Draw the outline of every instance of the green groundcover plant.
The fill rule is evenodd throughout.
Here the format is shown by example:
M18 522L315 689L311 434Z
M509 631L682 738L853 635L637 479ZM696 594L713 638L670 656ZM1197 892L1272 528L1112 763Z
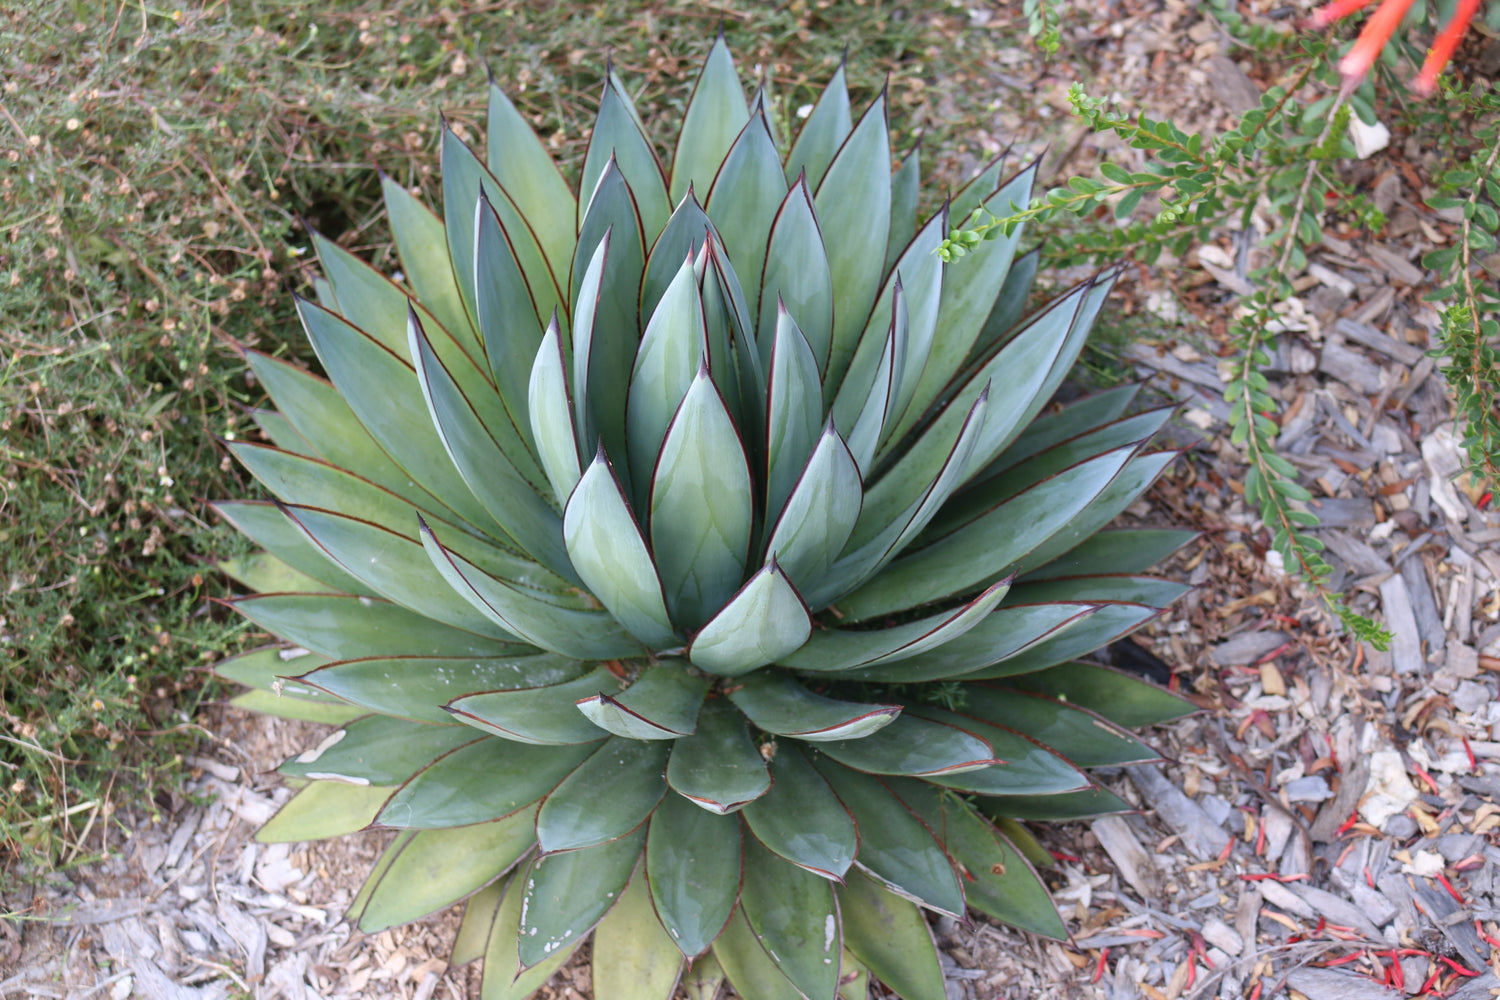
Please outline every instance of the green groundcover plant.
M1067 933L1034 866L1050 859L1018 821L1085 816L1127 808L1086 770L1158 758L1125 729L1178 716L1190 706L1169 692L1078 658L1151 620L1187 588L1143 574L1192 536L1177 530L1102 530L1161 474L1176 454L1149 446L1172 409L1138 407L1133 385L1048 409L1116 276L1108 270L1027 312L1037 256L1016 254L1019 230L995 237L951 266L939 254L952 219L1029 202L1035 170L992 163L919 226L917 152L893 164L884 93L855 118L840 68L785 153L764 87L748 101L722 37L712 46L686 109L670 166L663 166L620 79L609 73L575 194L504 92L492 86L484 159L447 129L441 142L442 216L387 179L383 190L403 270L391 278L315 235L325 280L298 311L327 379L257 352L248 361L277 408L255 415L270 443L225 443L277 499L221 503L218 510L263 550L228 567L253 592L233 606L283 643L223 662L218 672L252 688L240 705L343 727L280 769L300 790L258 834L263 841L301 841L376 827L399 831L354 902L349 919L371 933L467 900L453 961L483 960L486 998L525 997L591 935L597 997L666 998L685 975L702 992L727 979L745 998L862 997L871 974L909 1000L944 997L939 961L920 907L959 917L969 907L1042 936Z

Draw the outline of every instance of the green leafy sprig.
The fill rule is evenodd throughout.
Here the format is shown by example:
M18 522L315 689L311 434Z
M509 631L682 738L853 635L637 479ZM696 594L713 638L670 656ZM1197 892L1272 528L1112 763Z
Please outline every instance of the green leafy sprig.
M1495 94L1447 94L1464 102L1470 115L1480 122L1475 134L1482 144L1441 176L1439 194L1427 200L1430 207L1440 210L1455 209L1463 213L1454 244L1427 253L1423 265L1445 276L1427 299L1448 304L1441 311L1441 324L1433 356L1445 360L1441 370L1453 396L1461 425L1467 472L1494 487L1500 484L1500 360L1494 346L1500 335L1500 292L1490 274L1488 281L1477 256L1494 252L1500 227L1500 183L1494 176L1500 152L1500 97Z

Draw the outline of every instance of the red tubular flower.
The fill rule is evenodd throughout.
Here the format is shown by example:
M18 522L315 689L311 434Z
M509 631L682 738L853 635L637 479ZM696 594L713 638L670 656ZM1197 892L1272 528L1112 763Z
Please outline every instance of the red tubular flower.
M1321 29L1361 9L1369 4L1372 0L1335 0L1314 12L1310 19L1311 27Z
M1405 15L1413 0L1384 0L1366 23L1354 46L1338 64L1345 81L1345 90L1351 89L1363 79Z
M1437 78L1448 63L1476 13L1479 5L1479 0L1459 0L1453 17L1436 38L1413 85L1414 90L1420 95L1429 96L1436 92Z

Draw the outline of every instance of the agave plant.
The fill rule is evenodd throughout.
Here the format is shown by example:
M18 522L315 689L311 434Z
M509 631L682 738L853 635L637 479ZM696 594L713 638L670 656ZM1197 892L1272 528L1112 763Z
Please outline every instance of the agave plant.
M860 997L871 974L909 1000L944 997L938 959L920 907L961 918L967 906L1041 936L1067 933L1033 866L1049 860L1018 820L1073 817L1126 808L1084 770L1157 757L1123 728L1181 715L1186 703L1137 679L1076 659L1150 620L1186 588L1141 574L1191 536L1171 530L1103 530L1173 459L1147 445L1170 411L1133 407L1135 387L1110 390L1046 412L1116 275L1107 271L1026 314L1037 257L1015 255L1017 232L946 266L938 253L951 218L1028 201L1035 171L990 164L919 227L917 151L893 169L884 93L855 121L840 68L784 156L763 88L748 102L722 36L707 54L667 169L619 79L609 74L575 194L509 98L491 88L486 160L444 130L441 217L388 178L384 193L403 273L391 278L314 235L326 280L299 313L328 380L261 353L247 357L277 409L256 414L269 443L225 443L277 500L222 503L219 511L265 551L229 568L252 591L233 607L285 643L232 659L218 671L253 688L239 705L342 727L280 768L301 789L259 833L261 841L302 841L374 827L397 830L348 916L372 933L468 899L453 961L483 957L485 998L521 997L538 988L590 933L598 997L666 999L685 974L700 997L726 979L747 999Z

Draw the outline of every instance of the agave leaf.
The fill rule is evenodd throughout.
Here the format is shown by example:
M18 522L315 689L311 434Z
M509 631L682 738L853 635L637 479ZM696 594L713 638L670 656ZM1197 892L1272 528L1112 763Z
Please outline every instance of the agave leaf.
M725 973L718 959L712 952L700 956L692 961L682 980L683 990L688 1000L717 1000L722 990L725 979Z
M1111 724L1096 714L1076 707L1062 700L981 684L966 684L963 711L967 714L1016 731L1052 749L1079 767L1117 766L1160 760L1160 755L1124 730Z
M861 738L890 723L901 711L901 705L858 703L838 700L815 694L783 673L761 672L749 675L739 686L729 690L728 697L756 727L766 732L814 742Z
M706 334L701 300L691 258L681 261L676 274L648 321L631 373L626 419L631 480L642 499L668 428L703 361Z
M565 579L578 583L563 545L560 518L538 487L547 480L504 413L493 414L488 425L479 415L474 400L466 395L434 354L419 322L412 316L411 345L424 398L447 453L477 498L522 550ZM503 426L509 441L504 444L490 433L491 428Z
M332 286L328 279L320 275L314 275L313 282L315 298L323 307L332 311L339 311L337 299Z
M281 677L292 669L312 669L328 662L323 658L316 656L303 649L280 646L268 646L241 653L213 665L213 672L221 678L259 690L331 705L344 705L343 701L333 693L323 691L292 679L286 681Z
M417 510L406 498L344 469L315 458L268 446L246 442L229 442L224 446L257 479L274 494L287 502L333 509L347 515L376 523L395 531L409 530ZM454 523L461 521L452 511L429 499L428 503L436 510L435 518Z
M649 131L634 102L630 96L628 89L611 62L609 60L606 75L609 82L613 84L623 107L643 135L649 135Z
M1128 634L1162 612L1159 608L1125 603L1103 603L1085 619L1070 627L986 668L964 674L966 680L1017 676L1040 671L1102 647Z
M443 221L418 199L390 177L381 173L381 184L387 217L396 243L402 270L417 299L430 309L441 325L476 356L482 356L484 347L475 332L454 277L452 264L449 258Z
M825 87L797 138L787 159L786 176L789 183L805 172L808 184L816 187L853 128L851 107L845 77L845 65L842 60L833 76Z
M516 257L516 253L496 212L482 191L476 206L476 240L475 268L476 322L481 334L490 374L511 420L525 437L529 431L526 404L526 371L541 338L541 325L533 320L538 306Z
M758 84L754 98L751 100L749 109L752 116L759 114L763 115L774 146L778 151L783 148L782 140L778 130L772 109L776 107L776 103L773 98L769 79L763 75Z
M509 881L502 877L471 896L465 903L459 927L455 935L449 958L450 967L460 967L483 957L485 946ZM402 833L398 838L409 838L412 833Z
M717 698L708 701L701 707L695 734L674 741L666 773L668 784L676 793L708 811L721 814L735 811L764 794L772 784L767 767L749 733L742 715Z
M894 423L898 392L904 376L907 353L908 316L905 297L898 278L894 293L888 335L883 339L873 339L867 342L881 347L868 383L860 365L863 355L856 355L854 365L834 405L831 418L846 438L850 451L864 478L869 477L880 438L886 427ZM853 406L841 407L838 401L852 401Z
M1020 228L987 243L981 252L970 255L961 266L945 269L941 306L933 322L934 337L930 342L930 354L924 354L926 368L915 374L910 393L904 398L910 404L888 441L900 442L959 371L971 353L1011 265L1021 232ZM1036 164L1031 165L984 199L985 208L1001 218L1030 203ZM967 215L965 198L955 199L953 219L960 223Z
M421 524L421 539L429 557L449 586L493 620L524 640L549 651L579 659L609 659L638 653L639 647L620 627L619 623L603 612L583 610L551 604L505 580L489 575L439 542L425 523Z
M781 203L771 227L760 294L756 338L762 363L768 362L778 327L780 309L784 308L796 323L810 346L820 373L827 371L832 342L834 298L829 259L807 181L799 177Z
M711 233L707 242L699 249L693 263L704 312L706 336L706 354L709 370L731 416L739 428L758 425L747 416L747 405L742 393L741 380L742 373L736 346L738 322L731 320L730 314L734 307L710 262L710 256L717 258L717 252L709 248L714 239ZM757 412L762 409L763 403L752 408Z
M620 682L605 666L599 666L584 676L556 685L528 688L516 688L486 692L456 698L446 706L455 720L512 741L540 745L569 745L598 742L608 735L576 710L578 699L604 691L613 692L620 690Z
M263 386L280 412L312 447L316 456L337 467L360 470L362 476L413 503L433 511L444 509L391 460L365 429L349 405L331 383L287 362L248 349L244 355L259 384Z
M536 844L530 809L501 820L453 829L421 831L404 841L392 863L370 877L377 882L356 921L362 933L372 934L424 917L463 899L510 870Z
M803 602L772 557L693 639L688 649L689 658L697 667L722 676L736 676L777 661L799 648L811 634L811 619Z
M380 716L370 716L355 721L327 736L318 745L287 760L277 770L283 776L313 780L332 780L356 784L399 785L437 758L477 738L462 726L425 724Z
M916 233L917 205L920 182L920 139L907 154L893 176L891 220L886 253L884 273L891 274L895 264ZM953 218L962 218L954 212Z
M934 214L901 254L875 302L834 407L835 418L842 424L867 394L868 373L879 364L882 334L889 329L897 307L905 309L904 346L888 419L883 424L882 441L898 427L898 421L913 396L933 345L945 279L942 261L936 253L948 230L948 215L944 209Z
M699 809L680 796L668 796L652 816L646 847L646 874L655 909L673 944L689 959L704 953L725 927L740 892L742 862L742 828L739 820Z
M406 536L421 518L404 500L348 472L311 459L263 446L236 444L230 448L239 460L275 494L291 504L330 510L347 517L369 522L396 534ZM571 587L565 580L534 562L455 526L454 522L435 518L430 522L443 541L487 572L515 582L550 603L576 607L586 606L581 598L565 593Z
M966 893L970 906L1002 922L1053 940L1067 940L1068 932L1052 902L1047 889L1020 851L959 797L925 783L903 780L892 783L892 788L930 828L943 830L946 845L966 872Z
M314 781L299 791L268 821L255 834L255 840L262 844L303 842L340 836L363 829L369 825L393 791L392 787L329 781Z
M1134 446L1127 446L1088 460L1042 482L996 506L960 528L895 561L886 570L839 603L847 618L856 621L945 597L998 578L1056 533L1068 529L1071 520L1105 490L1133 454Z
M404 314L407 308L407 295L398 285L364 261L316 231L309 230L313 246L337 302L337 309L325 309L338 315L380 345L405 360Z
M509 881L501 903L492 922L485 949L481 985L481 1000L528 1000L568 961L579 943L578 939L555 949L545 958L530 967L523 966L518 959L518 938L522 931L521 917L529 900L524 892L526 871L516 873Z
M862 494L858 465L830 421L825 428L776 520L766 547L767 553L778 560L790 580L803 587L810 587L828 578L830 570L854 528L861 508Z
M788 864L753 841L748 844L741 904L748 922L765 951L804 996L832 998L838 991L843 937L833 888L826 879L793 864Z
M246 501L214 503L216 512L252 541L265 548L277 563L268 565L262 556L220 563L220 568L245 586L262 593L331 589L352 594L373 594L371 588L346 572L307 539L274 503Z
M616 736L606 742L547 796L537 818L537 838L544 853L588 848L616 840L643 824L668 790L663 775L670 747L659 741L641 741Z
M441 144L441 163L445 225L454 274L470 316L477 316L476 267L478 205L482 192L494 211L531 294L537 324L544 324L554 311L565 306L563 291L518 204L461 139L444 126Z
M535 356L528 391L528 406L533 437L544 469L558 506L563 506L581 475L578 440L573 419L573 402L568 389L565 358L556 320L550 326Z
M764 439L766 422L765 404L768 388L766 368L761 362L744 293L736 272L724 254L718 240L711 238L708 242L704 285L708 284L710 272L729 325L737 365L722 364L723 370L713 373L722 384L737 375L739 384L735 396L740 401L743 436L753 464L759 467L765 457L759 454L759 442ZM710 368L717 362L711 355Z
M1031 397L1017 420L994 421L994 426L987 428L984 441L971 460L971 474L978 473L1009 445L1015 438L1037 415L1056 391L1072 367L1086 340L1098 313L1119 275L1119 267L1096 275L1080 287L1081 298L1077 300L1077 308L1052 365L1038 391ZM1006 353L1003 348L996 357Z
M714 943L712 955L721 965L736 993L743 997L753 997L757 1000L806 1000L801 991L790 982L775 962L767 955L741 908L736 911Z
M823 673L877 666L908 659L957 639L981 623L1006 596L1010 586L1007 579L993 585L957 609L886 629L871 630L827 629L813 634L805 645L781 661L785 665L802 671Z
M609 454L622 455L626 450L626 409L629 385L619 375L633 364L639 343L639 321L636 298L644 257L639 228L629 192L611 163L580 235L579 252L591 247L586 270L581 256L575 263L575 302L573 332L573 383L576 431L580 436L580 460L602 441Z
M1100 531L1063 555L1031 572L1021 579L1022 584L1065 577L1086 576L1108 573L1140 573L1163 561L1180 548L1199 537L1199 533L1188 530L1150 529L1120 529Z
M870 970L857 960L846 947L841 957L841 970L839 980L838 1000L869 1000Z
M1033 603L1067 599L1095 602L1124 602L1148 605L1159 608L1167 607L1193 588L1189 585L1156 577L1117 574L1096 576L1075 576L1020 585L1013 590L1012 598L1018 602Z
M840 385L877 294L883 267L883 253L871 253L871 248L884 248L888 239L891 198L891 161L888 132L886 94L882 91L843 143L817 187L814 202L818 218L827 232L840 234L838 242L827 246L835 302L832 347L824 384L832 390Z
M770 229L778 213L778 207L788 192L788 184L766 115L758 111L748 121L720 164L706 203L708 214L723 237L725 247L749 293L748 307L751 315L760 315L759 299Z
M433 420L451 451L460 429L473 427L469 435L492 439L483 446L489 450L499 449L507 462L528 482L537 483L544 481L530 442L518 427L528 422L525 410L526 365L531 359L542 334L526 320L521 320L529 332L509 335L527 346L521 353L501 359L506 368L504 384L508 397L503 396L485 369L482 353L471 354L461 349L449 338L439 336L440 329L412 308L408 309L408 349Z
M713 223L701 206L694 189L690 188L682 197L664 228L656 238L648 254L646 268L641 288L640 315L647 318L652 315L666 290L678 276L685 259L696 257L711 235L717 236Z
M320 457L310 443L299 433L288 419L273 410L263 409L255 409L250 412L250 416L261 433L279 448L312 457Z
M961 728L904 713L891 723L874 733L858 739L821 743L818 749L837 762L855 770L873 774L935 776L976 770L988 767L998 762L988 742L974 733Z
M636 878L629 883L616 904L600 922L592 939L592 963L595 1000L671 1000L684 966L683 957L653 911L651 896L643 878Z
M290 696L285 696L261 690L253 690L239 695L230 700L230 704L245 711L263 714L275 717L327 725L343 725L363 714L360 708Z
M1006 686L1014 689L1063 699L1074 705L1096 712L1117 725L1128 728L1137 728L1172 720L1197 711L1197 706L1175 694L1142 680L1111 668L1079 662L1069 662L1045 671L1006 680Z
M913 683L964 676L1014 656L1083 621L1098 609L1097 605L1073 602L1041 605L1008 605L997 609L963 636L919 655L882 666L855 669L842 673L841 679Z
M661 165L639 123L631 104L612 73L604 85L598 114L591 134L582 172L579 205L586 218L599 189L599 182L609 162L615 161L634 194L644 232L660 233L671 211L671 203ZM579 251L591 254L593 247L583 242L584 227L580 225Z
M951 196L950 217L957 222L965 222L972 213L999 185L1008 156L1005 150L986 163ZM1023 203L1017 208L1025 208Z
M1026 311L1039 263L1040 253L1039 248L1014 259L1001 289L979 335L970 351L970 357L983 357L992 353L992 349L1007 342L1011 335L1017 332L1017 324Z
M927 706L910 709L910 715L970 730L990 744L999 762L989 767L961 774L935 776L931 780L940 785L985 795L1022 794L1059 794L1087 789L1090 784L1088 777L1049 747L1037 743L1015 732L990 723L972 714L961 714Z
M1027 554L1017 566L1017 572L1024 573L1047 564L1093 535L1109 523L1148 489L1177 457L1178 452L1170 451L1135 456L1114 480L1082 511L1063 528Z
M473 495L449 459L417 387L415 371L406 360L339 317L301 299L297 307L305 329L325 369L368 431L412 478L466 520L491 534L503 535L503 530Z
M673 645L675 638L666 609L661 584L644 539L607 458L602 449L578 482L564 513L564 535L573 564L587 587L629 633L644 643L657 648Z
M1176 407L1164 407L1128 417L1095 429L1049 449L1005 471L974 485L951 503L934 523L934 534L944 533L1039 482L1085 460L1126 445L1145 443L1162 427Z
M982 482L1064 442L1116 421L1139 395L1143 383L1131 383L1095 393L1069 405L1057 412L1036 419L998 456L975 479L976 483Z
M1070 820L1134 811L1130 804L1102 787L1096 785L1088 790L1058 795L981 797L978 801L979 807L988 815L995 817L1011 817L1024 820Z
M582 675L586 666L578 661L549 654L539 654L534 648L519 646L515 655L488 658L376 657L332 663L309 670L314 664L298 665L298 669L309 671L296 679L316 691L325 691L350 703L380 714L426 722L450 724L455 720L442 706L464 695L497 689L536 687L565 683Z
M870 503L882 512L906 509L914 495L935 479L946 462L976 400L987 393L994 378L1007 391L994 393L981 434L982 441L1007 434L1019 421L1035 395L1039 393L1064 344L1064 337L1085 298L1086 286L1079 286L1054 302L990 360L976 370L945 405L938 416L919 435L908 451L882 474L871 490ZM979 447L969 455L971 468Z
M464 826L504 818L531 805L549 792L595 749L594 745L537 748L504 740L482 738L439 759L415 775L391 795L375 819L378 824L386 827L428 829Z
M665 740L693 734L696 729L698 716L708 685L707 679L689 673L685 663L668 661L646 667L632 684L617 695L598 693L577 702L578 709L597 726L619 736L639 740Z
M416 835L415 831L399 831L390 841L372 868L344 914L345 922L357 923L367 907L369 902L385 873L391 866L404 848Z
M769 361L769 397L767 411L767 474L766 523L774 524L817 445L822 412L822 394L816 357L791 315L778 303L774 344ZM841 542L831 547L837 550Z
M819 763L818 768L853 815L861 835L858 865L895 893L961 920L964 913L964 893L953 866L939 841L879 780L824 760ZM856 897L863 899L872 894L868 890L855 889ZM849 887L863 879L857 873L849 875Z
M1052 855L1024 825L1014 819L1002 817L997 818L991 817L997 828L1023 855L1032 866L1038 868L1056 868L1056 860Z
M815 603L824 603L874 576L915 538L938 512L961 480L962 473L982 431L989 403L988 390L975 400L967 420L958 429L958 436L938 474L907 506L888 521L884 520L888 513L873 506L862 506L860 518L875 531L873 537L862 539L858 520L849 547L853 549L835 564L833 571L813 592Z
M372 523L309 507L282 505L286 516L324 553L379 594L427 618L503 642L515 639L510 631L498 625L451 592L418 542Z
M752 532L752 479L737 432L707 368L702 365L668 429L652 479L650 510L653 553L673 620L689 630L698 627L733 596L743 579Z
M837 890L846 946L886 985L906 1000L946 1000L942 970L930 929L915 905L884 889L874 881L854 872L846 885Z
M524 873L526 893L522 909L518 939L520 964L526 968L542 962L560 948L583 938L620 896L640 860L646 832L643 827L637 833L589 848L538 857Z
M673 159L671 193L673 200L680 199L692 183L707 191L737 136L748 120L749 112L742 87L721 30L710 50L689 101Z
M342 660L371 656L505 656L515 646L436 622L391 603L370 597L329 594L275 594L239 598L226 603L270 632L330 658Z
M497 181L524 209L526 222L535 235L554 273L560 276L567 272L574 250L577 214L577 201L547 149L505 93L491 81L487 117L487 166Z
M773 782L769 792L745 806L742 813L752 833L770 851L793 864L825 879L840 881L857 853L858 837L854 821L823 778L812 766L794 741L778 742L770 766Z

